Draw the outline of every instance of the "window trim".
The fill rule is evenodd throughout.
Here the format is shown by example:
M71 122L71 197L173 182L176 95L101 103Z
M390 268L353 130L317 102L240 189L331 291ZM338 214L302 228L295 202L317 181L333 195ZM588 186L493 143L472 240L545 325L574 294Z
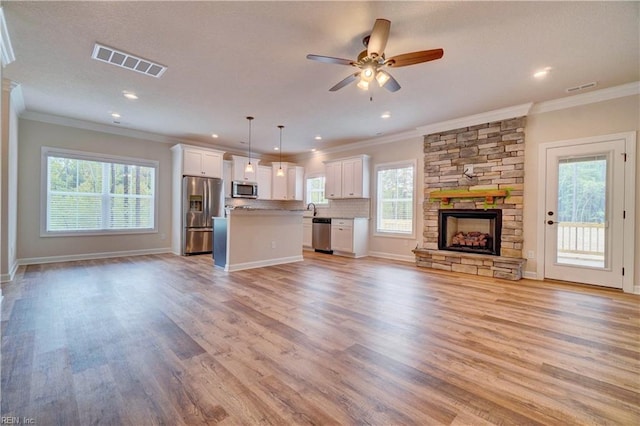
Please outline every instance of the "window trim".
M41 163L40 172L41 176L40 195L40 237L96 236L101 235L151 234L159 232L158 224L159 222L159 161L153 160L96 153L52 147L42 146L41 151ZM47 231L47 224L48 168L48 158L57 156L72 159L102 162L141 166L154 168L154 200L153 205L154 213L154 224L153 228L140 229L94 230L62 231Z
M374 168L374 186L375 202L373 207L374 211L374 215L373 236L380 237L406 239L416 239L416 231L418 214L417 197L417 159L405 160L376 164ZM402 168L405 167L413 167L413 188L412 199L413 209L412 228L411 233L383 232L378 230L378 216L379 204L378 181L378 174L380 171L392 169Z
M316 207L322 206L324 207L329 205L329 199L326 198L326 174L324 173L319 172L315 173L310 173L306 175L305 174L304 183L304 197L305 203L310 203L308 195L307 186L307 180L315 178L324 177L325 179L324 197L327 202L325 203L318 203L317 202Z

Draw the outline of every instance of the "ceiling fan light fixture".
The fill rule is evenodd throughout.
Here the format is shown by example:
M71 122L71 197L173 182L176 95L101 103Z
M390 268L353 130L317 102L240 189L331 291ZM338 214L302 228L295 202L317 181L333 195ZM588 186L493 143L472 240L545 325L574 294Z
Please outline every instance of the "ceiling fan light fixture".
M368 90L369 84L370 83L362 79L357 83L357 87L363 90Z
M361 79L367 82L371 82L374 78L376 74L374 68L369 66L369 67L364 68L361 74Z
M390 79L390 75L384 71L378 71L375 77L379 85L379 87L383 87L389 80Z

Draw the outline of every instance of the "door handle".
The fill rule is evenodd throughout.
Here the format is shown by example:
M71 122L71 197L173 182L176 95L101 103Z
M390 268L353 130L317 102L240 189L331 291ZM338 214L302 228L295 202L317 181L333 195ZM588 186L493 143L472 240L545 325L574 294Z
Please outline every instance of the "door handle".
M553 225L555 222L552 220L548 220L547 223L549 225Z

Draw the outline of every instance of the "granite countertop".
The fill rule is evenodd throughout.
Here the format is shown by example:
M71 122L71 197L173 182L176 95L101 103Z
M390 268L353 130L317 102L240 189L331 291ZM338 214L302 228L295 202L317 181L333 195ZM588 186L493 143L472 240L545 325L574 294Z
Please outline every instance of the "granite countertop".
M245 207L241 208L226 208L225 212L227 216L231 214L253 214L257 215L262 213L271 215L276 214L282 215L286 214L297 215L302 214L303 210L282 209L274 208L262 208Z
M369 220L369 218L367 217L354 217L334 216L327 216L319 215L317 216L302 216L304 217L313 218L332 219L346 219L350 220L357 219L364 219Z

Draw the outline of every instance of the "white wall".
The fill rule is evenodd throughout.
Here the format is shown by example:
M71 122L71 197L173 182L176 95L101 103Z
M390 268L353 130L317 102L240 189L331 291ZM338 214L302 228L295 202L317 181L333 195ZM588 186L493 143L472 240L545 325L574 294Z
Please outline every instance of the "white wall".
M423 218L422 208L423 198L424 167L423 140L423 136L415 136L386 143L361 143L355 144L353 150L334 152L330 150L316 152L310 157L298 159L297 163L305 167L305 175L317 173L324 173L324 161L339 159L357 155L366 154L371 157L371 192L369 253L376 256L409 261L415 261L415 257L411 251L422 240ZM416 235L410 238L382 237L374 235L375 229L375 166L379 164L407 160L416 160L417 164L416 175L416 203L414 212L416 231Z
M524 195L525 199L524 208L524 244L523 253L533 250L536 254L536 259L543 255L537 252L537 194L544 188L538 188L538 150L541 143L566 140L632 131L640 132L640 96L635 95L539 114L528 115L525 133L525 178ZM636 173L636 231L640 231L640 209L637 205L640 201L640 173ZM635 237L635 262L636 284L640 275L640 237ZM528 260L526 267L527 275L535 274L537 264L536 260ZM636 165L640 167L640 149L637 149Z
M99 257L118 253L127 254L170 251L171 199L171 156L169 144L139 139L24 119L19 119L18 183L18 238L17 258L22 263L32 263L45 261L71 259L83 257ZM158 190L158 233L144 234L65 237L40 237L41 151L42 146L54 147L113 155L154 160L159 162Z

